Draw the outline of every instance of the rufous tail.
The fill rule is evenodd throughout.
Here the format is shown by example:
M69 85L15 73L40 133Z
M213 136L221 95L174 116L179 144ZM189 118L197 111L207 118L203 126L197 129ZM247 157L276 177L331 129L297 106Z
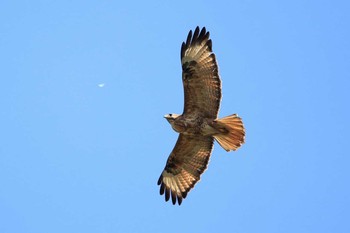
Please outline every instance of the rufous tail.
M227 151L236 150L244 143L245 139L245 129L242 120L237 114L233 114L223 118L215 120L216 124L215 128L219 129L220 133L213 135L216 140L220 145L223 148Z

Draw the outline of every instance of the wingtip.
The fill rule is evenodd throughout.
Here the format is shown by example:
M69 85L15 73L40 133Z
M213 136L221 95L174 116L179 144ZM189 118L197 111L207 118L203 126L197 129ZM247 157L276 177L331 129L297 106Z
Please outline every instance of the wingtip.
M179 197L178 195L178 205L180 206L182 203L182 197Z
M181 205L183 200L186 196L187 194L186 192L182 192L181 194L174 192L163 183L162 179L162 175L161 175L157 183L159 186L160 184L160 189L159 191L160 195L164 195L165 193L165 201L167 202L171 199L172 204L175 205L176 205L177 202L179 206L180 205Z
M181 51L180 58L181 60L183 58L185 54L186 46L185 42L183 42L181 47Z
M157 182L157 185L160 185L162 182L163 176L161 174Z
M166 187L165 190L165 199L167 202L170 198L170 192L169 188Z
M165 188L163 183L162 182L160 189L159 193L161 194L159 195L163 195L165 191Z
M199 34L200 30L199 32L199 27L197 26L192 37L191 44L192 45L193 45L197 42Z
M173 192L171 192L171 196L173 205L177 204L176 203L177 197L175 193Z
M185 45L188 46L191 44L192 34L192 30L190 30L187 37Z

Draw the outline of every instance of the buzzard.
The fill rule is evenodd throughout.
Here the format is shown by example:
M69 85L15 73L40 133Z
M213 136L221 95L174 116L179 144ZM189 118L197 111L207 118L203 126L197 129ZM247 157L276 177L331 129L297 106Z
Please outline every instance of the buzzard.
M218 71L218 67L215 55L212 51L212 42L204 26L201 30L197 27L192 35L192 29L188 34L186 42L182 42L181 53L182 77L184 92L184 109L182 115L176 114L168 114L164 116L175 131L179 133L178 140L167 161L164 169L160 176L158 183L161 195L165 194L165 200L167 201L171 198L174 205L178 202L181 206L182 200L186 197L188 193L200 179L201 174L205 171L213 148L214 139L227 151L236 150L244 143L245 137L245 130L241 118L235 114L219 119L218 114L221 98L221 82Z

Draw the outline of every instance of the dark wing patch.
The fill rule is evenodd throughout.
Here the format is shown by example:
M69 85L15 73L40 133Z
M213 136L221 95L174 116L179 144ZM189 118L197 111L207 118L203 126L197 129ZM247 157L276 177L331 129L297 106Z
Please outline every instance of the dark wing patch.
M176 144L168 159L165 167L158 181L158 185L160 185L160 193L161 195L165 194L165 200L168 201L171 197L173 205L175 205L177 201L180 206L183 199L186 198L187 194L200 179L200 177L207 167L213 146L213 138L205 136L188 136L180 134Z
M183 42L181 49L181 53L182 75L185 99L184 108L184 115L189 114L199 114L205 117L216 118L219 110L221 98L221 82L218 71L218 67L215 55L212 51L212 42L209 38L209 34L204 27L200 30L198 26L192 35L192 31L189 32L186 42Z

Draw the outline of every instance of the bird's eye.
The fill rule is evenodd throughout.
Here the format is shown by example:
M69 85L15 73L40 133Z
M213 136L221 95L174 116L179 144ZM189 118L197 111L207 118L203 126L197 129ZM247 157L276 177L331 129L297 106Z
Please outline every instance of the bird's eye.
M173 114L169 114L170 118L172 115Z

